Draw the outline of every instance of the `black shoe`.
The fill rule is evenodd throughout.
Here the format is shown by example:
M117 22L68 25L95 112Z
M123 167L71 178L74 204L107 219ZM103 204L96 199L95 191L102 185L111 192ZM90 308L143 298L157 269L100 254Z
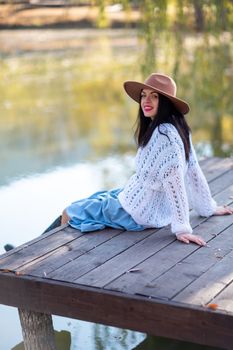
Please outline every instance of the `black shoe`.
M55 228L59 227L60 225L61 227L61 218L63 217L59 216L43 233L43 234L48 232Z
M6 244L4 247L4 248L6 252L11 250L15 248L16 247L11 244Z
M43 234L48 232L57 227L61 226L61 216L60 216L43 232ZM16 247L11 244L6 244L4 247L5 251L7 252L15 248Z

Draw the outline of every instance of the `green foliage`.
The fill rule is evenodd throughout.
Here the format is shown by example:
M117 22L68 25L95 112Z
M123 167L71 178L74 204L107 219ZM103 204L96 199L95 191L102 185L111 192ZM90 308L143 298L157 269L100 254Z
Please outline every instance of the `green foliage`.
M141 4L142 20L141 33L141 37L143 38L146 45L145 46L144 54L142 58L143 62L141 68L143 76L147 76L150 72L156 69L156 53L155 55L156 47L156 36L158 32L166 28L167 16L166 18L167 1L165 0L163 1L161 0L154 2L150 0L146 0Z
M153 33L163 31L164 29L188 31L208 31L231 30L233 25L233 2L230 0L136 0L132 1L128 0L119 0L118 3L122 4L124 8L128 9L133 7L139 9L141 13L141 24L147 33L148 37ZM98 0L102 3L98 5L101 12L103 0ZM109 4L113 4L115 1L109 1Z
M1 145L13 149L19 149L18 145L31 154L46 157L52 154L57 156L69 151L71 158L77 145L79 156L86 158L91 153L102 156L109 152L121 153L134 148L132 136L137 107L123 92L122 83L126 80L142 80L145 76L141 72L142 54L145 43L139 42L137 49L131 47L115 51L112 47L112 38L95 37L95 47L72 54L68 52L61 55L38 54L34 56L18 56L2 59L0 75L0 123ZM156 69L173 76L178 84L178 96L190 102L191 110L188 119L194 132L195 141L211 142L215 154L230 154L232 145L233 112L232 93L233 88L232 69L232 57L233 49L231 33L197 35L178 32L174 34L164 30L156 39L156 49L153 54L156 65L148 73ZM88 144L91 150L83 146ZM120 35L116 41L122 40Z
M105 8L107 4L107 1L105 0L95 0L96 4L98 7L99 11L97 19L97 23L96 23L98 28L105 28L109 26L109 23L106 15Z
M232 25L232 3L226 0L220 1L196 0L138 1L132 2L124 0L124 8L131 9L139 7L141 15L141 25L138 31L115 31L113 37L105 32L96 30L94 34L80 40L79 50L69 51L69 42L63 54L41 52L34 55L14 55L0 59L0 131L1 163L8 173L15 171L11 165L6 166L9 151L13 159L23 159L20 163L23 169L27 160L37 168L39 158L48 163L53 159L63 159L64 163L79 159L84 160L91 156L102 157L110 153L122 153L135 149L132 134L138 106L123 93L122 84L125 80L142 80L153 71L160 71L173 76L178 84L178 96L188 101L191 107L191 112L187 117L193 131L194 143L200 142L208 144L214 155L231 155L233 151L232 133L233 127L233 75L232 60L233 52L232 35L230 29ZM102 0L102 8L114 2Z

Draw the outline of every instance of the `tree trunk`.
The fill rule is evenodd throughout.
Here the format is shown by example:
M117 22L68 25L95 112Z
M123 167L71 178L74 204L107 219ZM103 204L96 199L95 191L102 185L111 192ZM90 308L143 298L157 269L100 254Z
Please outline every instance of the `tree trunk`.
M204 28L204 21L203 6L202 2L199 0L193 0L193 4L195 13L195 22L196 30L198 31L202 31Z
M29 311L22 309L18 309L22 330L25 350L56 350L56 346L55 341L54 332L51 315Z

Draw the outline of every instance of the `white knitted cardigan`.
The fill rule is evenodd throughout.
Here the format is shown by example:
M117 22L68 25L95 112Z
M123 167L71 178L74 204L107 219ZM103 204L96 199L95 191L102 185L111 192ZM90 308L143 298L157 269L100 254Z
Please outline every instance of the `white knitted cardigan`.
M129 180L118 198L122 206L133 218L135 222L146 227L161 227L171 224L171 229L174 234L185 233L192 233L192 229L189 221L189 207L194 208L199 215L208 217L213 214L217 206L211 195L206 179L198 163L190 135L191 148L189 161L186 162L183 143L177 130L172 124L164 123L155 129L151 138L147 145L139 148L136 157L136 173Z

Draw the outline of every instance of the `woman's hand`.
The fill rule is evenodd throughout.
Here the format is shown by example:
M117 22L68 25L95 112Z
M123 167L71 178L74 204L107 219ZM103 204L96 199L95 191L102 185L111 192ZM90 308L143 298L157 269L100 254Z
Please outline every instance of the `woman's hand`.
M233 214L233 208L229 206L225 205L223 206L218 206L215 211L213 215L219 215L217 216L225 215L229 215Z
M189 244L191 242L195 243L201 246L205 246L206 244L206 243L200 236L189 233L179 233L181 234L177 234L176 236L179 241Z
M201 246L206 246L206 242L204 241L202 237L189 233L180 233L176 235L176 236L179 241L189 244L191 242L195 243ZM225 205L223 206L218 206L215 211L213 215L219 215L217 216L225 215L229 215L233 214L233 208L229 206Z

